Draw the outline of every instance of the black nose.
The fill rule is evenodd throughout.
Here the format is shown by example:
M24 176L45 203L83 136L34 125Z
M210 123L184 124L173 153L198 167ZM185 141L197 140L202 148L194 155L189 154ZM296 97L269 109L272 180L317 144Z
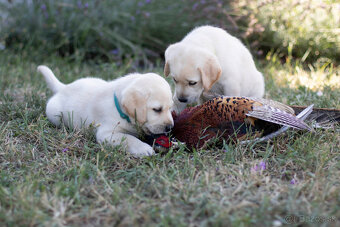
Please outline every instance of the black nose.
M178 101L185 103L188 101L186 98L181 97L177 99L180 100Z
M165 132L169 132L173 127L173 125L171 124L167 125L165 127Z

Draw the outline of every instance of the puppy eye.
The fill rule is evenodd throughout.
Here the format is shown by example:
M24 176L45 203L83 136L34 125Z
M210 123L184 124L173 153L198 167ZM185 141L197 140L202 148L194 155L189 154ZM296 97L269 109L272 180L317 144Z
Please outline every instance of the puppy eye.
M154 111L158 113L162 112L162 107L158 107L160 108L153 108L153 112Z
M173 79L173 80L176 84L178 81L174 78Z
M189 85L192 86L197 84L197 82L193 81L189 81Z

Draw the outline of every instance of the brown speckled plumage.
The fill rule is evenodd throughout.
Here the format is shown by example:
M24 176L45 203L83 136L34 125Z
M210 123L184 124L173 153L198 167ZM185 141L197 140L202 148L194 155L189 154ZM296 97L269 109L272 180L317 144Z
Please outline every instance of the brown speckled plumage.
M238 130L237 138L244 136L250 128L246 128L244 123L247 121L254 124L254 120L245 114L252 110L254 105L261 105L256 103L248 98L232 97L219 97L208 101L200 106L186 108L179 116L174 115L175 126L172 132L175 138L176 138L180 141L185 142L188 147L202 147L206 141L217 136L220 136L227 140L234 136L234 132Z
M178 140L185 143L188 148L200 148L209 140L216 137L222 138L228 141L238 139L246 139L248 135L259 137L273 132L279 129L283 125L299 129L313 130L309 126L295 116L292 108L284 104L270 100L256 98L238 97L232 97L222 96L210 100L199 106L186 108L182 113L178 115L174 114L174 119L175 125L172 131L173 136Z

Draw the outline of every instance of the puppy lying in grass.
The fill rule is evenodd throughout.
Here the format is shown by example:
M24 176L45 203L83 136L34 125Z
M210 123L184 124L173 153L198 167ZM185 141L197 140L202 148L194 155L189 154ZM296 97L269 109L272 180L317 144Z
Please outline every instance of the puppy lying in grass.
M175 83L175 90L174 99L176 112L180 112L189 104L196 102L200 104L213 97L204 97L202 92L218 95L235 96L262 97L264 94L264 80L262 74L257 70L251 55L247 48L236 38L232 36L222 29L210 26L201 26L192 31L179 42L171 45L165 50L165 61L164 74L172 76Z
M46 113L49 120L57 126L64 123L66 126L78 128L92 124L96 125L96 138L99 143L107 142L113 145L118 145L123 144L128 152L136 156L147 156L155 153L152 147L137 138L137 125L140 125L143 131L147 134L159 134L168 132L173 126L173 119L170 110L173 104L171 90L169 85L163 77L153 73L140 74L136 73L127 75L110 82L105 81L97 78L85 78L77 80L67 85L60 82L49 68L45 66L39 66L38 70L44 77L48 86L54 94L49 100L46 107Z

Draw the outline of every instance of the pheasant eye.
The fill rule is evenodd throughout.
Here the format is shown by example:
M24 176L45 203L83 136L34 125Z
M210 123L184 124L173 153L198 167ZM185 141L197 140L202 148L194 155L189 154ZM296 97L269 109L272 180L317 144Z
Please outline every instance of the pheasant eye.
M189 85L192 86L197 84L197 82L193 81L189 81Z
M162 112L162 107L158 107L160 108L153 108L153 112L154 111L158 113Z

